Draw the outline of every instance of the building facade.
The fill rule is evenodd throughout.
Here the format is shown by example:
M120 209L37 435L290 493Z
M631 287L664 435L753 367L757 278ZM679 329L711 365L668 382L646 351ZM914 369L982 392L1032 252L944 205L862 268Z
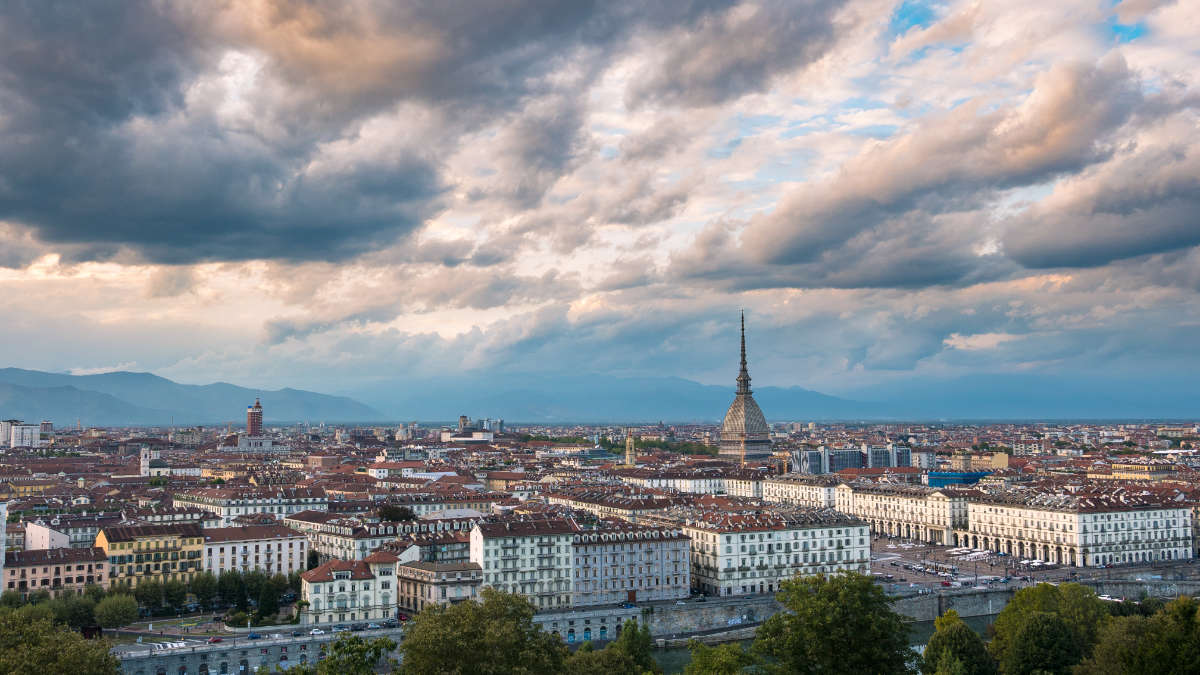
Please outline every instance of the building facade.
M204 570L218 576L229 571L248 572L257 570L271 575L305 571L309 542L305 535L280 525L250 525L248 526L204 529Z
M232 525L236 516L261 513L272 514L278 519L307 510L328 511L328 499L322 487L237 488L203 488L181 492L174 495L174 504L179 507L189 507L208 511L220 517L224 526Z
M93 584L107 589L109 585L108 560L102 548L95 547L82 548L57 548L21 551L8 551L4 553L4 563L0 573L3 590L19 593L23 599L27 599L30 593L46 591L56 596L82 593L87 586Z
M482 569L478 564L470 562L430 562L414 561L396 565L396 579L399 608L412 612L419 612L429 606L445 605L478 599L483 577Z
M690 542L681 529L642 527L609 521L595 528L583 528L572 538L572 604L577 607L615 603L681 599L689 596L691 587L690 572Z
M300 624L318 626L351 622L385 620L396 616L395 556L385 553L376 553L364 560L345 561L333 560L301 574L301 598L306 604L301 605Z
M109 581L127 583L133 587L148 579L160 582L171 581L188 581L203 568L203 530L198 524L139 525L121 525L103 528L97 536L95 544L103 550L109 561Z
M845 571L870 573L870 538L868 525L861 520L830 510L795 510L790 511L743 513L712 511L691 513L683 520L681 528L691 541L693 587L709 595L730 596L777 592L781 581L798 576Z
M483 584L500 590L525 595L539 610L572 606L572 542L579 528L573 521L561 519L543 519L539 520L509 520L477 524L471 532L471 562L480 565L483 575Z

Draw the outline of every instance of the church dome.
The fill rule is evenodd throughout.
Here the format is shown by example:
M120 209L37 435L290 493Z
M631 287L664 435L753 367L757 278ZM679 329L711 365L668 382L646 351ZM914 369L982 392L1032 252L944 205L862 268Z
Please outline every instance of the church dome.
M731 441L743 435L750 437L759 437L765 440L769 435L769 429L764 415L752 395L741 396L737 395L731 404L724 418L721 430L721 435L723 440L728 436Z
M746 458L760 459L771 455L770 430L763 413L753 397L751 390L746 358L744 316L743 314L741 332L741 359L735 397L727 411L721 429L720 455L736 458L744 462Z

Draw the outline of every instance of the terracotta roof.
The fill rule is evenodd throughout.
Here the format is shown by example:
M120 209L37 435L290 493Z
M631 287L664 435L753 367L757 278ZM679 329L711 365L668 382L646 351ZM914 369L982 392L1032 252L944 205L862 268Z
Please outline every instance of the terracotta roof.
M375 577L370 568L368 563L364 561L331 560L313 569L302 573L300 578L310 583L317 583L333 581L335 572L351 572L349 579L358 580L374 579Z
M197 523L172 523L168 524L134 525L107 527L101 529L109 542L124 541L132 541L138 538L157 536L168 536L199 537L203 535L203 528Z
M4 558L6 567L17 567L56 564L94 562L106 562L107 558L102 547L87 547L85 548L59 548L23 551L5 551Z
M248 525L237 527L207 528L203 530L206 543L216 543L233 541L260 540L282 538L303 538L304 534L280 525Z

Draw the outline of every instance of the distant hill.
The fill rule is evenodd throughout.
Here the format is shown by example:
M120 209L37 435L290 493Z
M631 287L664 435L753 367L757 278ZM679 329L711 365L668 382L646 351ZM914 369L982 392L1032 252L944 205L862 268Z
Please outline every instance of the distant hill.
M621 378L601 375L547 376L505 374L470 376L460 376L426 380L389 381L348 393L399 420L446 420L462 414L525 422L583 422L720 421L733 398L735 386L712 386L674 377ZM796 387L788 388L764 387L755 389L755 396L768 419L807 419L819 420L868 418L884 414L880 405L847 400Z
M11 368L0 369L0 418L16 418L31 421L49 419L61 425L79 421L93 425L166 424L208 424L244 420L245 407L253 403L256 396L262 396L267 423L290 421L354 422L380 420L385 415L370 407L349 398L285 388L277 391L256 390L225 383L185 385L148 373L118 372L81 376Z

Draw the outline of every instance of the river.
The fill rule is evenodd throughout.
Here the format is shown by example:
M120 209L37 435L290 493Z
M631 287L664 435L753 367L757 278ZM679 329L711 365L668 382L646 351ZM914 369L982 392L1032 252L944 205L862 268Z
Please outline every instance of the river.
M690 652L685 648L681 647L654 651L655 659L668 675L682 672L690 658ZM910 641L914 648L922 648L934 631L934 621L929 621L913 622ZM994 621L997 615L976 616L962 619L970 628L983 635L988 625ZM752 641L745 641L746 646Z

